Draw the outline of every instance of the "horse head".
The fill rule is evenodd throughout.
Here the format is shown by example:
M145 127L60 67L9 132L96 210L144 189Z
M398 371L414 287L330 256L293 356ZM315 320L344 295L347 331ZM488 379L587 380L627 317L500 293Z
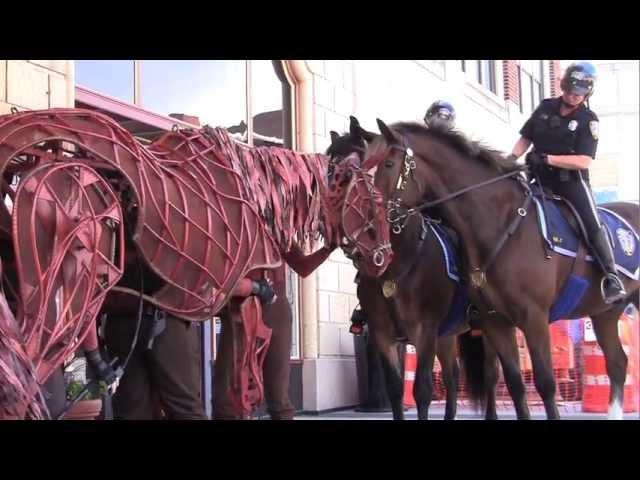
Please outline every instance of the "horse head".
M351 117L350 132L341 136L335 132L331 132L332 143L327 152L331 159L328 174L329 196L329 210L341 236L341 246L345 255L353 261L356 268L368 275L376 277L382 275L392 260L392 255L388 229L385 224L384 211L381 194L373 187L373 176L362 169L362 162L365 157L367 144L375 139L376 135L361 128L356 117Z

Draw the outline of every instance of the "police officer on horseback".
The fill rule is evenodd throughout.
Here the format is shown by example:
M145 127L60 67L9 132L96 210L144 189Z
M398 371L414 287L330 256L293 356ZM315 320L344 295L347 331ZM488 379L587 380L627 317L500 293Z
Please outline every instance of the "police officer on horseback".
M425 115L424 120L425 124L430 127L437 125L441 125L447 128L451 129L455 127L455 121L456 115L454 107L448 102L441 100L437 100L431 104Z
M569 200L576 208L584 224L588 239L605 274L602 289L605 303L613 303L624 298L626 294L624 287L617 274L612 248L605 229L599 219L590 186L588 169L596 155L599 125L598 117L588 106L588 100L593 93L596 79L596 69L590 62L579 62L571 65L567 68L561 81L562 96L543 100L520 130L521 137L514 147L510 156L514 161L525 153L533 143L533 149L527 155L525 160L533 177L545 187Z

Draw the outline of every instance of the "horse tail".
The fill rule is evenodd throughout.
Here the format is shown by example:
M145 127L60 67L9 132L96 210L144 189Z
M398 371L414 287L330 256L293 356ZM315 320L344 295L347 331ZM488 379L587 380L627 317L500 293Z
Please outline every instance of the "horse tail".
M487 386L485 380L485 351L482 336L473 336L470 330L458 336L459 351L463 371L466 382L469 386L470 399L477 410L485 401L487 392Z

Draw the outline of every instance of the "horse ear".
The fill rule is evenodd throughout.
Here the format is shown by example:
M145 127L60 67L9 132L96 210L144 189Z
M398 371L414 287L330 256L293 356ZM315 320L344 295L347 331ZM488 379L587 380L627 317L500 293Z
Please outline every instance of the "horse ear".
M354 137L358 137L364 139L366 143L371 143L377 135L374 133L367 131L361 127L357 118L353 116L350 116L350 135Z
M340 137L338 133L335 131L330 131L330 136L332 144L333 143Z
M350 116L350 126L349 130L351 135L354 136L359 136L361 133L362 129L356 117L352 116Z
M399 140L396 134L380 119L376 119L377 125L388 144L393 144L398 142Z

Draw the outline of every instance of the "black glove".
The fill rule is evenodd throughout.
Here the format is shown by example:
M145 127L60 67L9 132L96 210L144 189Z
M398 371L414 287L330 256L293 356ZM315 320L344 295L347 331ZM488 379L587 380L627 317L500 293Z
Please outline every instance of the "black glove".
M269 305L275 302L276 298L277 298L274 290L269 282L265 279L261 279L261 280L253 282L253 288L252 293L260 298L261 303L264 305Z
M548 164L548 158L546 154L542 154L534 151L527 154L526 159L526 164L533 168L538 168Z
M109 385L116 381L117 375L111 366L104 361L100 354L99 349L85 352L85 357L98 378L100 380Z

